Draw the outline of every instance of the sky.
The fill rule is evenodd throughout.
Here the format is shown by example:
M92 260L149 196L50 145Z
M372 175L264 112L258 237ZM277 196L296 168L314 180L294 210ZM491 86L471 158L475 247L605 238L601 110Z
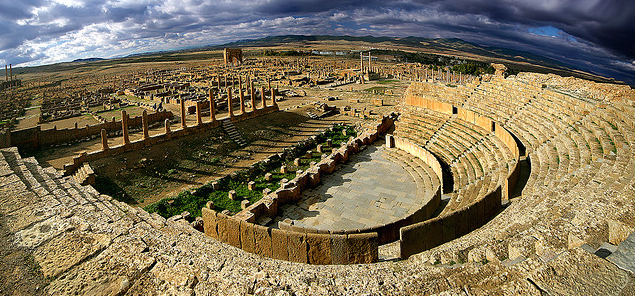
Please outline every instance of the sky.
M393 36L398 37L457 38L482 45L506 47L532 52L635 85L635 0L395 0L345 0L339 1L315 0L110 0L0 0L0 65L33 66L93 57L109 58L136 53L225 43L238 40L290 34L312 35Z

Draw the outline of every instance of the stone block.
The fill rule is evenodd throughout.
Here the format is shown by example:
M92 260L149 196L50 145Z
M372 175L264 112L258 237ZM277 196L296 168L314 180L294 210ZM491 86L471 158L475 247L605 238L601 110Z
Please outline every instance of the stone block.
M412 255L432 248L441 244L442 240L442 225L440 219L433 219L407 226L400 229L400 244L401 258L406 259Z
M288 232L288 260L293 262L304 263L308 263L307 254L307 248L306 233Z
M217 227L218 239L223 242L227 243L228 242L227 223L228 216L226 214L222 213L217 213L216 218L217 223Z
M378 237L377 233L373 232L374 233L350 234L347 235L347 248L349 255L348 259L348 263L350 264L373 263L378 261L378 245L377 241Z
M211 186L213 190L218 190L220 186L218 182L213 182L212 181Z
M242 200L241 203L241 209L243 209L243 210L249 207L251 204L249 200Z
M343 234L330 234L331 242L331 264L349 264L349 254L347 240L347 235Z
M328 147L332 147L332 139L327 139L326 142L326 146Z
M204 233L209 236L215 239L218 239L217 223L216 218L216 212L208 208L202 208L202 213L203 223Z
M233 200L237 200L238 198L237 194L235 190L230 190L228 193L228 195L229 199Z
M626 239L634 230L634 228L621 222L613 220L608 220L609 232L609 243L614 245L618 245Z
M266 173L264 177L266 181L270 182L271 181L273 180L273 175L270 173Z
M448 242L456 238L456 215L453 214L455 213L450 213L450 214L441 218L442 228L442 241L443 243Z
M281 166L280 171L281 174L286 174L288 171L288 169L286 165L282 165L284 166Z
M227 243L232 246L239 248L241 248L240 235L240 220L230 217L228 217L226 221L227 221Z
M248 185L248 190L251 190L252 191L256 189L256 183L253 181L249 181L247 187Z
M301 159L299 158L295 158L294 161L294 165L296 166L300 166L301 164Z
M308 233L306 238L308 250L307 255L308 263L312 264L321 265L331 264L331 243L329 234Z
M271 231L271 242L272 258L282 260L289 260L288 251L288 232L280 229L272 228Z
M323 146L320 144L321 145L317 145L317 152L322 153L324 152Z
M455 237L459 237L468 233L470 232L469 227L470 223L469 221L470 217L469 216L469 212L468 208L463 208L459 210L454 212L453 215L456 216L455 221Z
M244 221L240 221L240 241L241 247L243 250L247 252L254 253L254 246L255 242L254 233L254 224Z
M272 243L271 232L270 234L271 229L270 228L258 225L254 225L254 253L264 257L271 258L272 256Z

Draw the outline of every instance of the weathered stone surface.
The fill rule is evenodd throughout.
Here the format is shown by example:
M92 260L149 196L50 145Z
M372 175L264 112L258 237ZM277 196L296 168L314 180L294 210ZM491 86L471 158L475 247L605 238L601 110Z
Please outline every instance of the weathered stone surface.
M254 251L254 243L255 245L254 236L254 225L253 223L249 223L241 220L240 223L240 245L243 250L247 252L253 253Z
M307 255L308 263L313 264L320 264L318 265L330 264L332 263L331 254L331 241L329 235L327 234L308 233L306 238L307 242L308 251Z
M226 242L230 245L239 248L241 247L240 232L240 220L230 217L228 217L226 221L227 223L227 240Z
M288 241L288 232L279 229L273 228L271 232L272 258L276 259L285 260L289 260Z
M229 231L227 226L227 222L228 218L225 214L221 213L217 213L216 219L217 223L217 225L218 239L223 242L228 243L229 235L230 237Z
M202 208L202 215L203 221L204 233L215 239L218 239L217 221L216 219L217 213L214 211L208 208Z
M347 236L343 234L330 234L331 242L331 258L332 264L348 264L349 256L349 252L348 248L349 246L347 242Z
M635 228L618 221L610 220L609 223L609 243L617 245L626 240L629 235L635 230Z
M579 248L575 248L567 251L550 261L544 266L535 271L529 278L542 289L553 295L606 295L610 294L617 295L621 290L629 282L631 278L629 274L608 261L587 252Z
M635 273L635 231L627 237L627 239L620 243L616 251L609 255L606 259L615 264L619 267L625 270Z
M308 259L307 256L307 248L306 233L288 232L288 260L293 262L306 263Z
M111 242L107 235L99 234L94 234L77 231L71 231L63 234L51 240L44 244L33 253L36 261L40 266L45 277L56 277L61 273L107 247Z
M149 247L140 239L125 237L117 239L102 252L93 258L79 265L78 268L72 268L49 284L46 288L46 292L50 294L79 294L86 295L90 294L95 295L112 295L125 292L129 287L131 282L140 274L148 271L151 266L155 263L155 259L146 252L142 252Z
M349 234L347 237L347 244L348 242L347 248L349 255L348 263L370 263L377 262L378 258L377 247L377 233L365 233L363 234Z
M271 229L270 228L258 225L254 225L254 238L255 242L254 247L254 253L264 257L271 258L272 256L272 243L271 232L270 234Z

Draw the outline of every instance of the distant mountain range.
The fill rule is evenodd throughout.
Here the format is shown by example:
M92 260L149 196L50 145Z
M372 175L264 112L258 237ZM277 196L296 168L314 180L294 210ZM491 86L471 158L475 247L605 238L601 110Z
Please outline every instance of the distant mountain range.
M210 57L202 51L218 50L227 47L273 47L278 46L295 48L300 47L309 49L322 46L329 46L329 43L343 45L350 47L386 49L416 52L444 56L452 56L467 60L476 60L484 62L500 62L519 70L546 73L553 73L565 76L574 76L602 82L616 82L612 79L593 74L588 70L584 69L530 52L500 47L478 45L456 38L393 37L356 36L306 35L282 35L253 39L241 40L219 45L211 45L174 50L136 53L123 57L108 59L94 57L74 60L70 63L64 63L19 69L23 73L53 69L61 67L67 69L81 67L82 62L91 62L91 65L103 63L113 64L143 62L164 61L177 61L189 58L180 53L188 53L190 59L205 59ZM197 54L192 53L202 52Z
M429 38L409 36L410 37L386 37L364 36L342 36L320 35L282 35L280 36L272 36L256 39L241 40L221 45L214 45L188 50L213 49L220 49L226 47L261 47L295 43L322 41L340 41L393 44L407 47L425 49L443 52L447 52L449 54L462 52L495 59L502 59L516 60L520 62L525 62L532 61L551 66L571 68L575 68L574 66L539 55L529 52L500 47L483 46L456 38Z
M73 63L78 62L88 62L99 61L106 60L103 58L98 58L94 57L92 58L76 59L72 61Z
M256 39L241 40L221 45L213 45L184 50L188 51L221 49L225 47L262 47L283 45L304 44L310 43L312 45L324 42L344 41L351 42L360 42L372 44L378 47L393 47L407 49L414 51L433 54L455 56L467 59L475 59L487 62L497 61L526 71L546 73L553 73L565 76L574 76L602 82L617 82L613 79L597 75L588 70L540 55L525 51L501 47L480 45L455 38L428 38L411 36L407 37L346 36L316 35L282 35L280 36L272 36Z

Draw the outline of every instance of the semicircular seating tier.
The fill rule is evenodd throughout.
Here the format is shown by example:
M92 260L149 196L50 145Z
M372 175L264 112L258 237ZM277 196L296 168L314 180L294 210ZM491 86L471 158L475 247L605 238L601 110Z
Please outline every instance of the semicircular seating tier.
M22 158L14 147L0 150L0 225L3 234L2 251L18 250L32 259L23 269L40 273L43 279L39 294L265 294L278 295L301 294L491 294L586 294L590 295L631 294L634 281L628 262L613 257L622 247L621 243L614 254L604 258L589 252L607 242L616 245L624 241L635 227L635 103L635 92L628 87L595 83L579 79L521 72L516 76L474 82L456 87L431 83L413 82L405 96L434 100L489 118L514 135L520 145L521 162L527 157L531 170L521 195L512 198L506 207L485 224L467 234L401 261L370 264L318 266L265 258L224 244L194 229L182 219L166 219L114 200L49 168L43 169L34 158ZM449 208L462 206L464 199L480 194L481 188L473 184L490 176L489 183L499 182L509 162L502 146L488 133L470 128L449 114L414 109L402 114L397 130L417 129L421 135L410 139L438 154L449 165L456 190Z
M402 109L402 114L399 121L395 125L395 136L401 137L421 146L436 155L450 169L452 182L444 185L453 188L449 202L441 214L448 213L467 205L492 191L505 180L515 165L517 160L509 149L494 133L474 124L458 118L458 116L446 114L432 110L408 106Z

